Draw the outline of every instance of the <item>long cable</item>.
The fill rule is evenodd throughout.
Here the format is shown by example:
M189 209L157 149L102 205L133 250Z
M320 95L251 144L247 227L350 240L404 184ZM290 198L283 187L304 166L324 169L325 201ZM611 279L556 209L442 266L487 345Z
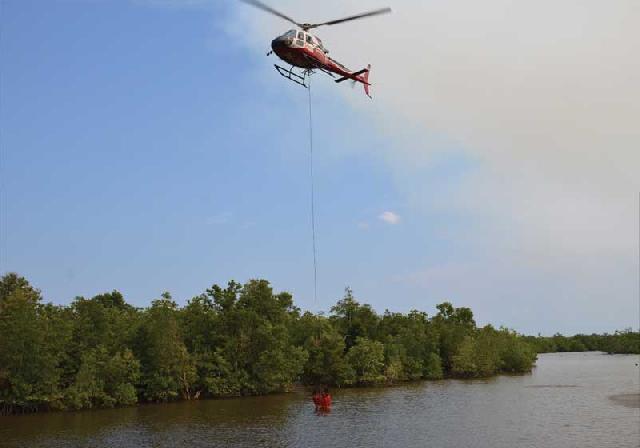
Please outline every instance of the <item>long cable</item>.
M312 109L311 86L311 81L309 76L308 95L309 127L310 166L311 199L311 223L312 235L313 257L314 279L314 306L317 306L317 260L316 241L315 218L315 202L314 179L313 152L313 128Z

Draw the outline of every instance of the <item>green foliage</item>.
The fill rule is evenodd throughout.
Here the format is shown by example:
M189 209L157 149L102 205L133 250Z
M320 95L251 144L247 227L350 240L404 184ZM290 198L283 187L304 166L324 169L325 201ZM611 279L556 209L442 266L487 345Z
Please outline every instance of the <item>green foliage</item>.
M506 329L502 329L499 335L501 338L500 350L501 366L502 371L506 372L515 373L525 372L531 370L537 358L537 354L534 347L522 337Z
M235 372L228 361L224 357L221 350L212 351L204 350L195 354L196 374L196 382L194 386L196 390L194 397L197 398L201 395L213 397L221 397L240 396L243 386L247 381L245 372Z
M354 381L358 384L373 384L385 381L384 370L384 346L381 342L375 341L362 337L357 337L354 346L347 352L347 361L352 368L355 374Z
M102 347L111 355L131 347L131 343L140 317L135 309L124 302L123 296L117 290L110 293L98 295L89 300L78 296L67 310L68 322L71 327L72 337L70 342L65 348L65 358L61 364L63 386L70 386L75 380L76 375L81 368L82 358L86 352Z
M30 411L60 407L60 398L59 383L61 371L59 365L63 355L63 348L69 340L68 326L63 321L61 308L50 305L41 306L39 292L31 287L25 279L14 274L7 274L0 281L0 412L5 413Z
M454 358L458 353L459 348L463 343L467 336L471 336L475 330L475 323L472 312L469 308L455 308L450 302L446 302L437 305L438 313L433 319L433 323L439 336L439 354L443 362L443 367L446 372L454 372Z
M434 318L421 311L377 314L371 306L358 302L349 288L327 316L301 312L294 306L292 296L285 292L276 294L266 280L252 280L244 284L229 282L226 287L214 285L180 308L167 292L145 309L131 307L117 290L87 299L79 296L66 308L42 303L40 292L16 274L6 274L0 281L0 414L51 409L76 409L133 405L141 401L163 401L262 394L289 390L296 383L339 386L389 384L404 381L453 377L484 377L502 373L522 373L532 370L538 352L600 350L612 353L640 353L640 333L627 330L610 335L588 335L541 337L526 337L504 328L496 329L489 325L477 328L470 308L457 308L447 301L438 305Z
M140 377L140 364L131 351L127 349L123 353L118 352L114 355L110 355L104 345L83 353L81 365L74 382L65 392L65 404L70 408L75 409L99 407L110 407L122 405L131 405L137 402L135 386Z
M423 378L432 380L441 379L444 377L444 373L440 356L436 353L430 352L427 357L424 369Z
M519 373L531 371L536 359L536 354L533 348L521 337L507 329L495 330L490 324L480 329L475 330L472 334L465 337L452 359L452 372L455 376L468 377L487 377L502 372Z
M136 353L142 364L142 378L145 385L143 394L146 399L152 401L168 401L181 397L187 399L192 398L192 386L196 379L196 368L194 360L184 344L178 319L179 311L176 304L168 293L163 293L162 298L152 302L152 307L145 311L137 334L135 347Z
M387 378L391 381L402 380L415 380L427 377L431 375L428 370L439 376L442 369L439 358L437 368L433 363L434 359L433 354L438 351L439 343L439 336L434 325L429 320L427 314L415 310L407 314L385 312L380 324L379 332L385 345L385 363L401 363L389 371L397 374L399 378Z
M587 335L580 334L569 337L564 336L560 334L556 334L551 337L544 337L540 336L536 337L530 336L526 337L527 341L533 346L538 353L563 352L600 351L612 354L640 354L640 331L635 332L629 328L622 331L617 331L613 334L607 334L599 335L595 334Z
M476 340L471 336L466 336L459 345L455 354L451 358L451 370L455 375L462 376L474 376L478 374L478 367L476 363Z
M291 295L287 293L274 294L268 282L261 280L253 280L242 286L231 281L226 289L216 286L212 287L208 292L216 309L220 335L217 339L220 354L227 363L234 391L240 394L270 393L289 389L303 371L307 355L303 348L294 345L290 334L293 323L299 316L298 310L294 308Z
M11 297L15 297L15 295L19 295L22 300L34 304L38 304L41 300L40 291L32 287L26 279L15 273L9 273L0 278L0 310L8 302Z
M377 327L379 322L379 318L369 304L362 305L356 301L350 288L346 288L344 298L338 301L331 310L333 314L331 320L340 333L344 335L346 348L349 349L355 344L358 337L364 337L374 339L377 333Z
M307 361L303 367L302 380L308 384L317 384L346 385L353 381L353 372L345 358L345 345L344 338L326 317L316 316L307 312L297 322L294 327L295 342L302 346L308 355Z

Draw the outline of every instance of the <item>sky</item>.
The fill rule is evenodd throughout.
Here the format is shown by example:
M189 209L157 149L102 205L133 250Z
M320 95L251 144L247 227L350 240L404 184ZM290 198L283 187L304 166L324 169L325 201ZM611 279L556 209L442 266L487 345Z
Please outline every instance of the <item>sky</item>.
M314 74L312 84L318 295L314 298L310 206L311 190L307 91L281 78L273 69L275 56L266 57L272 38L291 28L286 22L232 0L1 0L0 7L0 272L18 272L42 290L45 300L63 304L117 288L136 306L145 306L168 290L181 305L215 283L266 277L277 291L289 290L302 310L328 311L349 285L357 298L381 312L420 309L432 314L443 300L472 308L479 324L503 325L528 334L607 332L639 325L640 109L640 3L635 0L542 0L527 2L507 0L386 0L304 2L271 0L272 5L302 22L322 21L384 6L394 9L391 15L316 30L333 57L355 70L371 62L372 101L357 86L337 85L324 75Z

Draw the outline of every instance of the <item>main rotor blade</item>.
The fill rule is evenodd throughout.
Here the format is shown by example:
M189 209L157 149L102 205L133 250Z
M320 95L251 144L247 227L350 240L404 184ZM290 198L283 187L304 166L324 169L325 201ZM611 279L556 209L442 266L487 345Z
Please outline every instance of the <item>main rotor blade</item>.
M239 0L242 2L272 14L285 20L290 22L295 25L301 27L301 25L291 18L280 12L261 2L257 0Z
M339 24L345 22L359 19L374 16L385 14L391 12L391 8L387 7L355 15L350 16L343 18L317 24L304 24L304 29L310 29L319 27L319 26Z

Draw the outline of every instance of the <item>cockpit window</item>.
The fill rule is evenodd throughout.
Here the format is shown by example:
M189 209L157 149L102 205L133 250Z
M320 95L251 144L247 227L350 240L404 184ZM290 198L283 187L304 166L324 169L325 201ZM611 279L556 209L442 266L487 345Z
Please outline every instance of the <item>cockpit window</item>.
M302 32L298 32L298 39L303 40L304 40L304 33Z
M307 43L312 45L313 43L313 39L311 35L307 35L306 38Z
M294 30L289 30L288 32L284 34L284 37L291 38L295 38L296 34L296 31Z

